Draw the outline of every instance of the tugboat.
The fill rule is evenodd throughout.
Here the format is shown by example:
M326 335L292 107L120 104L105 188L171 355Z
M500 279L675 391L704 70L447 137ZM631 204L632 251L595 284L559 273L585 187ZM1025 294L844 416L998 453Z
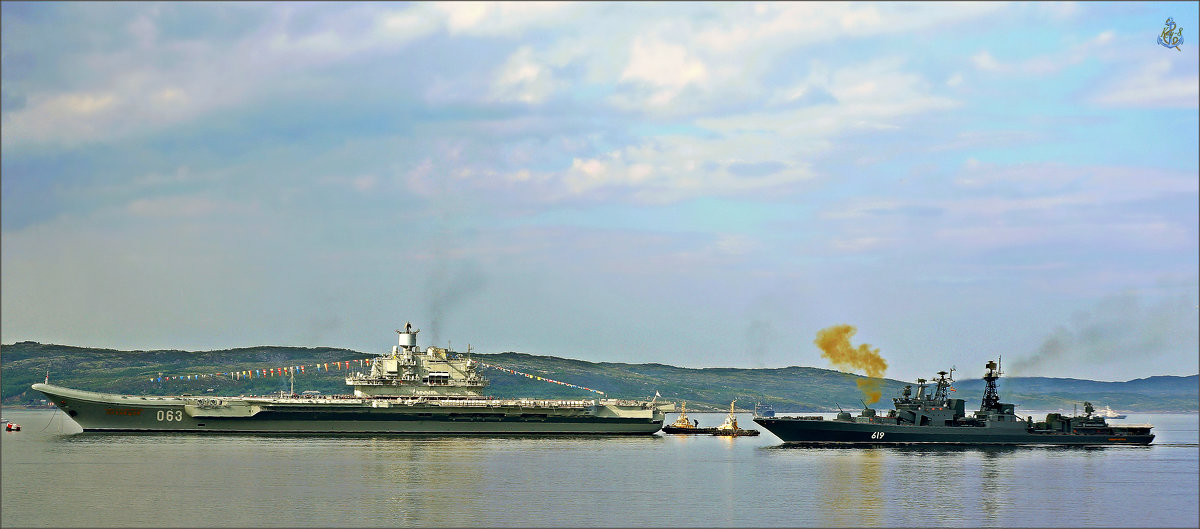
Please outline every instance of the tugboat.
M734 411L734 404L737 400L731 401L730 411L723 424L714 429L713 435L722 436L757 436L761 432L751 429L742 429L738 427L737 420Z
M693 422L686 416L686 402L682 402L680 408L680 414L676 421L670 425L663 426L662 431L668 434L711 434L715 432L717 428L708 427L704 428L698 427L698 421Z
M819 416L801 417L755 417L755 421L786 443L809 444L840 443L878 444L909 443L997 444L1020 445L1042 444L1057 445L1149 445L1155 437L1151 432L1153 425L1109 425L1102 416L1093 415L1094 407L1085 401L1084 416L1065 417L1058 413L1048 414L1044 421L1035 422L1031 416L1022 421L1015 413L1015 404L1000 402L995 382L1001 374L997 362L990 361L986 363L985 390L980 409L970 416L965 413L964 399L949 398L947 394L953 381L945 371L940 371L933 394L926 393L926 379L917 379L917 393L912 395L912 385L904 387L901 397L893 398L895 409L880 417L873 408L866 407L856 418L844 411L831 421Z

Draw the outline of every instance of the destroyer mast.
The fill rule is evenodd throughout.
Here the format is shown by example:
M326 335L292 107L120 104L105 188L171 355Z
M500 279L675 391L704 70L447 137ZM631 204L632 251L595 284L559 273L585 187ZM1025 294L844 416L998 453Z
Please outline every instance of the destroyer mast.
M985 381L985 390L982 399L980 411L993 411L999 413L1003 411L997 389L996 381L1000 377L1001 372L997 363L993 361L988 361L985 366L987 371L983 377Z

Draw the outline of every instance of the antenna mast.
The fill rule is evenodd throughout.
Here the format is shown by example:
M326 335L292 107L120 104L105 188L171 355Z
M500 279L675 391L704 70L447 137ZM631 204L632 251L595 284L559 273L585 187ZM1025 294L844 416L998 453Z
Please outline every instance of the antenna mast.
M996 383L1000 375L999 365L995 362L990 361L985 365L988 370L984 376L985 384L985 391L981 405L981 410L987 410L1000 411L1001 409Z

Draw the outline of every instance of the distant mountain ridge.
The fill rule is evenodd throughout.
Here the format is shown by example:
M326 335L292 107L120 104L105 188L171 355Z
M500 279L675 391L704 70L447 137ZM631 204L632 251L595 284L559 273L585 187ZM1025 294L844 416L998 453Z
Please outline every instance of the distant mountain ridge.
M363 359L377 355L339 348L264 346L197 352L174 350L128 351L24 342L0 346L0 395L6 404L35 404L42 396L29 390L31 383L40 382L49 370L52 383L89 390L127 394L157 394L204 393L211 389L213 394L265 394L288 389L287 379L276 377L236 380L216 377L190 381L152 382L159 374L174 375L202 374ZM481 362L607 392L608 396L649 398L658 392L663 400L686 401L690 411L727 409L729 401L738 399L738 408L749 409L757 402L770 403L778 412L809 412L860 409L862 396L855 383L860 376L822 368L793 366L782 368L685 368L656 363L638 364L587 361L514 352L471 355ZM1085 401L1123 411L1148 412L1200 412L1200 375L1183 376L1157 376L1123 382L1106 382L1066 378L1032 377L1001 378L998 386L1003 401L1019 404L1018 410L1069 410ZM591 398L595 394L485 368L481 372L491 381L486 393L499 397L564 398ZM317 390L327 394L348 392L343 371L315 372L295 376L296 391ZM983 380L968 379L955 382L956 396L968 401L968 410L977 407L983 391ZM912 382L884 379L882 401L871 405L884 410L891 407L891 398Z

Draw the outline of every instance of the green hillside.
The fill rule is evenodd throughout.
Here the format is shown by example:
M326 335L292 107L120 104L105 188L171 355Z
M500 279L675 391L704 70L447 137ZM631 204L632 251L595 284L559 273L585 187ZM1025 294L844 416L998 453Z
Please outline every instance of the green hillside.
M306 372L295 376L295 391L315 390L324 393L346 393L345 370L315 371L312 365L351 360L351 371L359 370L358 361L375 355L343 349L264 346L203 352L173 350L123 351L23 342L0 346L0 390L4 404L35 404L43 397L29 389L31 384L42 381L49 370L51 383L93 391L153 395L214 393L223 395L266 394L289 388L287 377L273 377L236 380L228 376L208 376L190 380L157 380L161 376L210 375L234 371L306 365ZM727 409L729 401L739 399L739 408L751 408L756 401L772 404L779 412L829 411L859 409L862 396L854 382L859 376L821 368L797 367L766 369L713 368L695 369L656 364L597 363L564 358L511 352L471 355L481 362L601 391L612 397L651 398L657 391L663 400L686 401L689 409L698 411ZM1030 410L1068 409L1084 400L1126 411L1198 411L1198 376L1184 377L1154 377L1126 382L1103 382L1032 377L1000 379L1002 399ZM594 393L485 368L481 371L491 381L486 393L499 397L567 398L594 397ZM969 408L976 406L982 394L982 381L968 380L957 383L957 397L967 399ZM891 408L890 400L907 382L886 379L882 387L884 399L874 407Z

